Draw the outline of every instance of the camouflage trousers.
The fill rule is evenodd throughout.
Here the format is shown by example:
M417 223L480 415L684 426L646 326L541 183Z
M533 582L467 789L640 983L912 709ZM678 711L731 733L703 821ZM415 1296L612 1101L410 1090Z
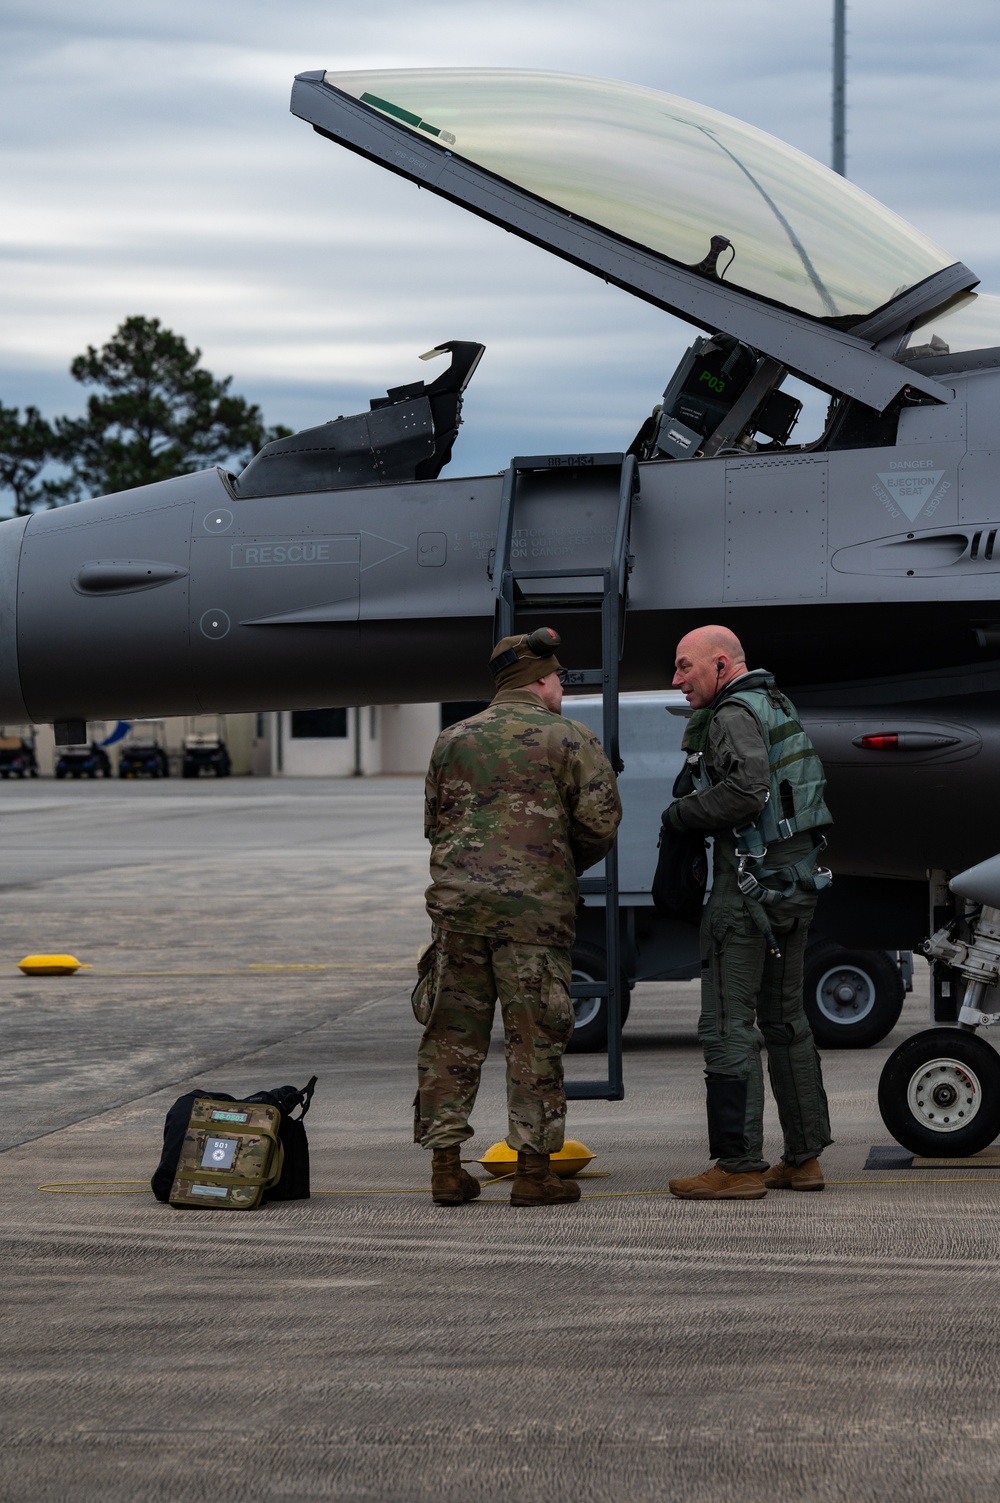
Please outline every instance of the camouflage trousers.
M418 1050L418 1090L414 1105L414 1140L428 1150L456 1145L474 1135L469 1120L478 1090L482 1065L487 1055L496 1002L500 1003L505 1035L508 1123L507 1142L513 1149L548 1154L563 1146L566 1108L562 1059L575 1020L569 993L571 966L569 950L558 947L534 946L493 937L436 929L433 943L421 959L419 979L412 998L415 1017L426 1026Z
M767 906L766 915L782 955L775 958L737 887L735 871L717 863L713 890L701 926L702 1004L698 1030L705 1058L710 1154L725 1171L736 1173L768 1168L763 1152L763 1080L760 1049L766 1046L768 1071L783 1134L785 1162L799 1165L831 1143L829 1116L819 1057L803 1007L803 969L808 930L817 903L815 894L799 893Z

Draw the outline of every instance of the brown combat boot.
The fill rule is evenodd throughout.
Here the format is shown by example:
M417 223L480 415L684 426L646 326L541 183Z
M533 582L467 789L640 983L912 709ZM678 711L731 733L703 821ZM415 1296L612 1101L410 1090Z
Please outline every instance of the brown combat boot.
M700 1175L692 1177L670 1179L669 1192L678 1197L698 1200L760 1198L768 1194L762 1172L730 1173L715 1165Z
M481 1184L461 1166L460 1145L454 1145L446 1148L433 1150L432 1169L432 1199L434 1203L450 1205L463 1203L477 1198L481 1192Z
M578 1201L581 1195L580 1186L568 1178L561 1178L551 1171L549 1155L522 1151L518 1151L516 1172L512 1185L510 1204L517 1206L534 1206L560 1204Z
M769 1189L785 1189L797 1191L822 1191L825 1186L824 1177L817 1157L812 1157L799 1165L789 1164L783 1160L766 1171L764 1175L765 1186Z

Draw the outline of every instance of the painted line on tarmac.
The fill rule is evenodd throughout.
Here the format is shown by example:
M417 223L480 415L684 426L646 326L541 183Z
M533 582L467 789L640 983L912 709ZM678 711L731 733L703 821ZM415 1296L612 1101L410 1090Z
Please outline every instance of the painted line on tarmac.
M91 965L85 968L90 978L111 979L143 977L196 977L244 975L263 976L289 972L300 973L335 971L355 972L383 971L416 973L415 964L373 963L359 961L351 963L324 963L254 964L244 967L205 969L137 970L109 971ZM54 979L50 977L31 976L19 973L15 975L0 975L0 980L21 982Z

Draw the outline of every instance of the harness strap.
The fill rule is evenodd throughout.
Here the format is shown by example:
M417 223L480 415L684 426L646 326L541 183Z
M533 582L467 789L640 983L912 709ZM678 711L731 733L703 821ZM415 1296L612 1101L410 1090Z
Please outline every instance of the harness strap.
M746 870L749 861L762 862L766 854L766 850L760 855L740 854L737 866L737 885L744 898L763 904L771 903L791 897L797 889L809 892L819 892L830 884L832 877L830 870L819 865L819 859L827 844L825 837L819 837L818 842L811 853L797 863L770 870L761 867L756 873Z
M317 1082L318 1077L314 1075L310 1079L300 1094L301 1098L301 1109L297 1120L302 1120L307 1113L309 1109Z

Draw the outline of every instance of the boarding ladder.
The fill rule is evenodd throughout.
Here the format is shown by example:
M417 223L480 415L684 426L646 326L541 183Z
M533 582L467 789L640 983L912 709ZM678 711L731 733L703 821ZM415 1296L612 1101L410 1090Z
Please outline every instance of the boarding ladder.
M492 575L497 593L496 639L552 622L551 618L571 613L590 618L586 625L592 638L595 619L600 622L600 667L567 670L566 685L572 688L590 688L602 693L603 745L616 772L623 770L619 752L619 671L626 613L631 507L639 486L635 457L616 453L515 457L505 473ZM605 906L606 981L573 983L571 997L606 997L608 1021L607 1078L566 1081L568 1099L623 1099L618 861L615 845L600 866L580 879L580 896L595 897ZM562 660L574 655L572 623L565 624Z

